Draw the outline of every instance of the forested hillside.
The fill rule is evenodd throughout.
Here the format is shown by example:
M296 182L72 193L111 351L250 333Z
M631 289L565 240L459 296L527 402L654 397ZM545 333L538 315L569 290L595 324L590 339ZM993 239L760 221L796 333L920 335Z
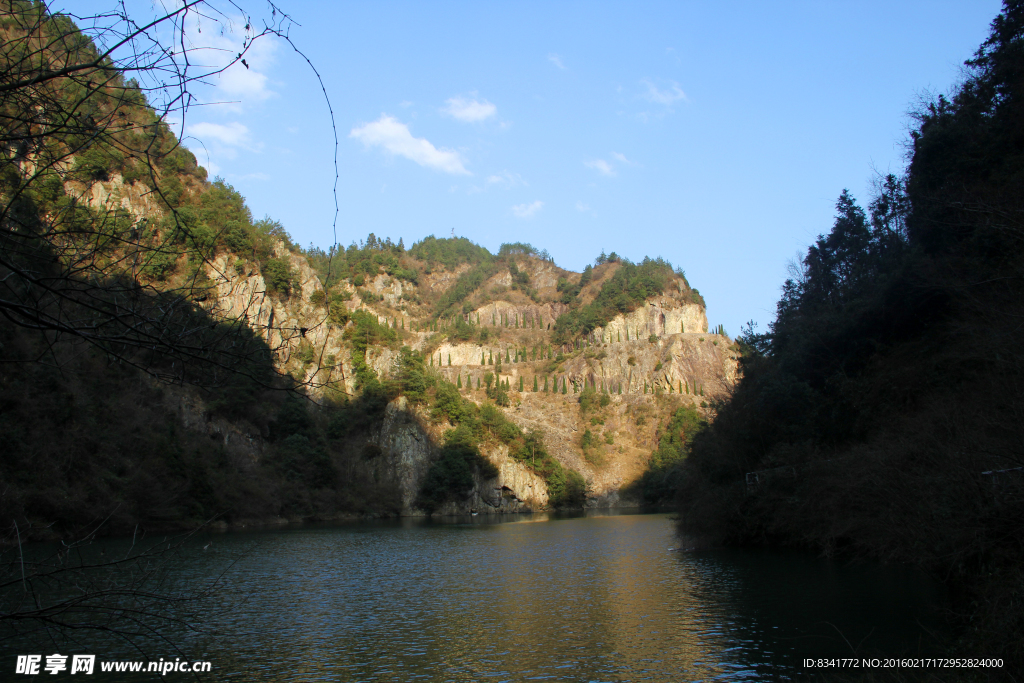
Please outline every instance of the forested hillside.
M742 377L728 401L715 404L717 419L693 441L692 452L679 473L678 496L682 530L696 541L808 546L823 552L914 563L931 571L954 587L964 655L1006 657L1008 671L1024 668L1024 448L1024 358L1019 341L1024 297L1024 3L1008 0L990 35L967 65L963 85L917 110L906 174L881 179L865 210L845 190L837 200L835 225L809 248L796 276L786 282L774 321L764 333L749 328L740 339Z
M341 246L298 248L275 219L255 219L240 194L222 179L211 180L165 122L176 109L156 107L159 92L127 76L64 16L48 14L42 3L14 2L0 14L4 68L0 81L0 435L0 516L21 539L158 529L376 515L514 511L655 501L667 495L663 482L653 485L642 477L670 419L703 420L710 400L727 392L735 378L737 349L721 329L709 333L702 297L666 259L636 262L603 254L580 274L559 268L546 252L521 243L504 244L494 253L463 238L425 238L410 246L373 234ZM172 55L156 51L155 61L176 74ZM682 453L662 448L657 463L677 462Z

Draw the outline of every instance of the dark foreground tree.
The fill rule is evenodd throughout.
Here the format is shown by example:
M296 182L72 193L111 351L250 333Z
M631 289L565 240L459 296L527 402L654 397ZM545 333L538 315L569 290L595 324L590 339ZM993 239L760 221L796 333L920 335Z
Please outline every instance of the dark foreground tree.
M229 250L263 270L269 289L286 296L291 286L287 264L273 255L274 242L287 236L273 221L253 222L237 193L221 183L210 185L192 153L183 148L168 123L172 118L184 123L191 107L200 103L201 84L238 63L248 67L245 56L257 40L275 37L287 40L291 19L271 3L261 18L230 1L223 7L195 0L176 4L141 21L122 6L109 13L87 16L55 13L43 2L5 0L0 7L0 315L15 327L42 332L51 353L37 359L60 364L53 347L62 342L86 343L112 358L167 381L218 385L229 375L243 373L264 383L268 346L245 329L250 310L263 292L228 317L211 294L216 281L228 279L214 261L215 251ZM203 39L203 32L235 38L238 47L228 55ZM307 331L280 330L283 345Z
M270 2L260 17L231 1L219 4L197 0L155 5L154 15L144 20L129 14L123 3L108 13L86 16L59 13L40 1L0 1L0 363L47 363L63 370L83 346L117 364L132 366L162 381L215 387L248 382L248 387L293 386L276 376L272 362L274 348L248 326L249 305L229 313L217 306L211 290L221 274L213 254L225 249L259 268L276 295L287 296L291 283L286 262L274 254L275 242L287 237L274 221L253 221L237 193L221 182L208 183L205 172L173 133L168 120L185 121L203 83L236 63L244 66L253 42L272 37L287 40L291 20ZM89 631L111 633L139 649L153 639L174 645L172 634L191 629L210 614L197 611L198 602L213 586L182 588L162 583L164 566L173 560L179 541L149 542L116 559L95 554L89 547L100 527L71 535L50 554L24 548L27 529L15 520L18 501L9 496L13 482L0 482L0 643L73 641ZM226 57L202 36L234 36L237 46ZM1 436L4 464L19 463L11 434ZM307 330L279 330L281 345ZM81 473L90 463L75 462Z
M739 340L744 349L743 377L708 429L697 436L680 472L678 494L683 531L713 541L802 545L827 554L840 553L917 564L948 581L958 600L963 654L986 650L1006 659L1006 673L1024 668L1024 551L1024 354L1019 339L1024 310L1024 32L1024 1L1007 0L987 40L967 64L964 82L950 95L926 104L917 114L919 125L911 135L912 156L905 178L882 178L866 212L844 191L839 200L833 229L814 243L784 286L775 321L764 335L749 329Z

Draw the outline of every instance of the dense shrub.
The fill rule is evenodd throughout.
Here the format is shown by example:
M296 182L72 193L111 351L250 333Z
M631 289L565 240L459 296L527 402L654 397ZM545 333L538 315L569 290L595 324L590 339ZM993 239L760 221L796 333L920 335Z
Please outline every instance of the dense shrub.
M291 293L293 286L297 288L296 275L287 258L269 258L263 269L263 275L266 283L267 291L287 296Z
M431 268L438 265L442 266L449 270L453 270L463 263L478 264L492 259L492 255L484 248L463 237L453 238L437 238L431 235L412 245L409 251L410 256L423 261Z

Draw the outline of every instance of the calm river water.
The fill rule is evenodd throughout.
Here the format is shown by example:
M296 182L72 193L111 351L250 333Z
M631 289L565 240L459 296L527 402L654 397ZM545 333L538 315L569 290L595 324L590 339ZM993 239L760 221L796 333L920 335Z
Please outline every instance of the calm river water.
M213 623L218 635L182 636L182 650L192 658L211 661L217 679L276 681L691 681L702 680L754 681L801 676L803 657L923 654L935 649L927 633L938 631L939 590L917 573L890 567L851 566L801 553L742 551L679 552L671 519L665 515L609 514L560 519L543 515L437 521L403 520L209 535L186 548L175 580L195 587L223 573L223 587L213 600L227 611ZM134 658L115 644L92 644L99 659ZM187 675L170 673L167 680L187 680Z

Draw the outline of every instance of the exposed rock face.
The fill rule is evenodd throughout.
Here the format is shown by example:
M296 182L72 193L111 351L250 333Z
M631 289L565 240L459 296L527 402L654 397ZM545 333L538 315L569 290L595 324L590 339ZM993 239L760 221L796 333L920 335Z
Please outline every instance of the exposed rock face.
M108 211L116 209L123 209L137 219L159 216L164 214L156 197L144 183L125 184L120 173L114 173L108 181L92 183L86 187L82 187L79 183L69 182L64 183L65 192L70 196L79 198L92 208L102 211Z
M383 302L392 307L400 307L404 290L402 281L391 278L385 275L377 275L369 284L368 289L378 295L383 297Z
M435 449L431 443L431 436L421 423L422 417L410 412L405 397L400 397L387 406L384 420L376 444L382 452L377 474L382 475L397 483L400 492L403 514L413 514L417 512L415 503L422 482L430 466Z
M468 264L463 264L451 271L441 269L435 270L422 276L420 279L422 289L429 292L443 292L450 288L457 280L459 276L471 268Z
M674 299L667 298L649 301L629 314L617 316L604 327L595 329L593 336L599 340L612 341L620 338L624 340L640 338L645 339L651 335L662 336L679 333L706 333L708 326L704 308L696 304L678 304Z
M401 397L387 405L384 422L375 443L381 453L374 465L377 476L395 482L400 492L403 515L421 515L426 513L417 507L416 501L425 477L437 455L436 445L440 440L444 429L429 423L424 413L411 410L405 398ZM483 454L498 470L497 477L486 479L478 474L474 477L474 489L462 500L449 502L436 512L442 514L515 512L544 509L548 501L547 487L544 481L526 467L509 456L505 446L493 449L483 449Z
M485 479L478 474L474 477L474 489L464 501L446 503L435 514L465 514L471 512L478 512L487 514L502 513L527 512L545 509L548 502L548 493L546 483L521 463L517 462L508 455L506 447L502 446L489 452L485 450L483 454L499 471L498 477Z
M281 367L288 366L294 353L305 343L311 345L320 363L311 363L308 368L300 366L295 368L300 380L307 383L314 398L319 396L323 387L331 384L348 393L355 391L355 380L349 346L342 341L342 330L327 323L325 308L312 305L309 300L315 291L324 291L318 277L304 258L289 252L281 241L277 243L274 254L277 258L286 258L297 275L298 288L286 297L268 293L264 278L252 265L246 264L241 271L235 268L229 255L220 253L207 267L207 274L214 283L216 295L211 306L220 316L244 319L262 335L274 352L276 364ZM359 299L347 303L350 308L363 308ZM389 358L378 362L382 370L388 368ZM329 358L335 359L333 365L325 361Z
M548 302L541 304L516 304L506 301L495 301L473 311L469 317L472 322L490 326L502 325L504 320L513 321L509 324L514 326L517 319L522 329L546 330L557 318L568 310L568 306L558 302Z
M641 501L625 497L622 491L641 476L653 450L657 445L659 424L681 404L699 404L699 396L657 396L652 394L612 395L608 407L583 415L579 408L579 396L570 392L565 395L536 394L531 392L515 395L515 405L506 412L509 418L526 431L538 430L543 432L545 444L549 452L565 466L580 471L587 483L587 507L637 506ZM581 445L582 436L589 429L598 445L585 458ZM592 424L591 418L597 418L598 424ZM605 441L610 436L612 443Z
M690 392L699 391L702 386L706 395L716 395L728 390L734 382L737 367L735 353L730 349L731 341L719 335L676 334L652 343L645 339L641 341L617 342L596 345L583 354L567 361L558 375L581 389L586 383L613 393L634 394L653 393L657 390L686 393L688 386Z
M165 406L176 413L181 424L187 429L205 434L220 441L235 466L245 468L259 461L263 456L265 448L264 435L252 425L237 421L232 421L219 417L211 417L202 401L190 390L183 388L165 392Z
M514 361L516 351L523 347L500 346L494 347L469 343L459 344L443 344L433 354L435 366L441 375L454 384L461 375L463 385L472 380L474 388L488 371L517 389L522 376L525 391L532 389L534 376L542 384L545 377L552 381L565 381L580 390L587 384L618 394L642 394L646 391L699 391L702 386L706 396L717 395L728 390L735 381L737 369L736 355L728 338L720 335L686 333L669 335L653 343L648 340L596 343L581 354L568 359L549 372L550 364L539 361ZM497 364L481 364L481 356L486 360L498 358L502 359L501 372L497 373ZM527 349L528 359L533 349ZM505 361L506 353L512 362Z

